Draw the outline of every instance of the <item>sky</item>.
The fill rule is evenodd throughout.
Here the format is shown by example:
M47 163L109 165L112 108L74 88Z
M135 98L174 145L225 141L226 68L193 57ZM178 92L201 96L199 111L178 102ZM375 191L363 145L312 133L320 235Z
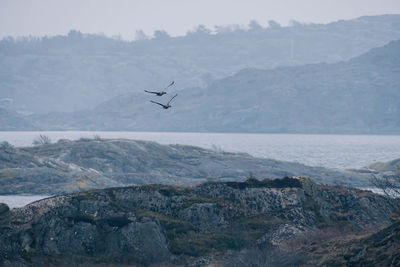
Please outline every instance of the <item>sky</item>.
M290 21L294 20L305 23L326 23L342 19L351 19L366 15L400 14L400 0L241 0L0 0L0 39L9 36L40 36L65 35L72 29L78 30L84 33L104 34L111 37L119 36L123 39L128 40L134 39L138 30L143 30L146 35L151 36L155 30L165 30L172 36L185 35L187 31L193 30L197 25L203 25L212 30L218 25L223 26L238 24L242 26L248 25L251 20L256 20L262 25L267 25L269 20L274 20L282 25L289 25Z

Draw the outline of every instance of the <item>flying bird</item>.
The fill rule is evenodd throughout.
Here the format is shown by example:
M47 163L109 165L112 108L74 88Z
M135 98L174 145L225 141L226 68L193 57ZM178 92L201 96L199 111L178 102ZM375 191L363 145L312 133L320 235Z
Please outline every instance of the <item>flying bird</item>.
M165 109L167 109L171 107L170 102L171 104L171 101L179 94L175 94L168 102L168 103L164 105L164 104L150 100L150 102L157 104L161 106Z
M168 86L163 89L163 91L158 92L156 91L152 91L144 90L145 92L154 94L158 96L161 96L168 93L164 91L165 90L171 86L174 85L174 81L172 81Z

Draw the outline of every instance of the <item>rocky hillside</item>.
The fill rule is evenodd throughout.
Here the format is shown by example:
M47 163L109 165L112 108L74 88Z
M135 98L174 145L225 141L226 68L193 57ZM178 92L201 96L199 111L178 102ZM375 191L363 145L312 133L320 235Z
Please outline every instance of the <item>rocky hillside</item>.
M37 129L26 116L17 113L17 112L4 108L0 106L0 131L5 131L3 130L12 131L16 130L19 131L29 130L33 130Z
M0 194L30 193L41 194L55 194L73 192L97 188L137 184L149 184L154 183L174 185L193 185L209 180L225 180L242 181L251 175L258 178L280 178L285 176L302 175L310 176L319 183L348 185L356 187L369 187L370 171L360 172L307 166L303 164L251 157L247 154L219 152L191 146L175 145L163 145L153 142L116 139L112 140L92 139L82 139L77 141L61 140L57 143L32 147L18 148L10 146L0 146Z
M319 186L308 178L295 177L278 180L262 180L249 179L245 182L229 182L207 183L193 187L176 187L157 185L149 185L91 191L55 197L39 201L21 208L10 210L5 204L0 205L0 263L6 266L20 265L54 265L115 263L144 265L161 263L182 265L203 266L215 262L230 266L227 256L232 259L249 251L258 252L251 259L261 259L264 254L270 255L273 250L275 257L269 257L267 262L275 262L275 265L288 264L306 264L310 259L308 254L286 254L279 246L300 235L311 231L333 229L337 230L351 228L354 235L369 228L383 226L390 223L394 212L400 208L400 201L389 201L384 197L365 191L340 187Z
M331 266L335 265L340 266L400 266L400 222L398 220L391 225L380 230L365 234L359 235L348 236L338 233L336 237L323 240L314 236L310 238L310 234L302 234L286 243L297 246L292 253L301 253L309 255L309 263L313 266ZM323 238L328 236L321 231L317 231ZM317 240L321 242L314 242Z
M380 162L372 164L369 165L368 168L371 169L381 172L387 173L389 175L400 175L400 159L396 159L388 162Z
M173 108L166 111L150 102L149 95L143 92L125 94L114 98L99 105L94 109L71 113L54 113L30 118L41 129L63 130L68 129L94 130L173 131L216 132L230 132L327 133L400 133L400 89L400 39L345 62L330 64L314 64L292 67L283 67L270 70L254 69L244 69L231 76L215 81L205 88L193 88L180 90L177 97L172 104ZM167 102L168 96L159 100Z
M66 192L71 192L93 188L102 188L112 186L117 186L121 184L105 176L93 169L87 168L71 163L62 161L55 158L37 155L28 149L18 148L3 145L0 149L0 194L26 193L29 194L56 194ZM46 149L46 146L42 146L39 151Z

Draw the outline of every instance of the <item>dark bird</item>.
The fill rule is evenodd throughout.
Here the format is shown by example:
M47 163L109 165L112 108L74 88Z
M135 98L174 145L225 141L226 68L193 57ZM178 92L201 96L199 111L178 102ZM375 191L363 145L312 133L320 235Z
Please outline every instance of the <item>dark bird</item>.
M175 94L168 102L168 103L164 105L164 104L157 102L151 100L150 102L157 104L161 106L165 109L167 109L171 107L170 102L171 104L171 101L179 94Z
M158 92L154 91L143 90L145 91L145 92L154 94L158 96L161 96L168 93L164 91L165 90L171 86L174 85L174 81L172 81L168 86L163 89L163 91Z

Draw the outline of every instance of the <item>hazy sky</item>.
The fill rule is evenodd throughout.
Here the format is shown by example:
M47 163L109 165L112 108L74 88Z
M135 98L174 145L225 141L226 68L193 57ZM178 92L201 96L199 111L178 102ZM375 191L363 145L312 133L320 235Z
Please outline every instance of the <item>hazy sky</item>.
M287 25L291 19L304 22L324 23L341 19L350 19L365 15L394 14L400 14L400 0L273 0L133 0L0 0L0 37L32 35L40 36L47 35L66 34L70 29L75 29L85 33L103 33L109 36L121 35L125 39L133 39L137 30L142 30L148 35L152 35L153 31L159 29L165 29L171 36L182 35L201 23L211 29L216 25L224 25L235 24L246 25L253 19L265 26L269 20L274 20L283 25Z

